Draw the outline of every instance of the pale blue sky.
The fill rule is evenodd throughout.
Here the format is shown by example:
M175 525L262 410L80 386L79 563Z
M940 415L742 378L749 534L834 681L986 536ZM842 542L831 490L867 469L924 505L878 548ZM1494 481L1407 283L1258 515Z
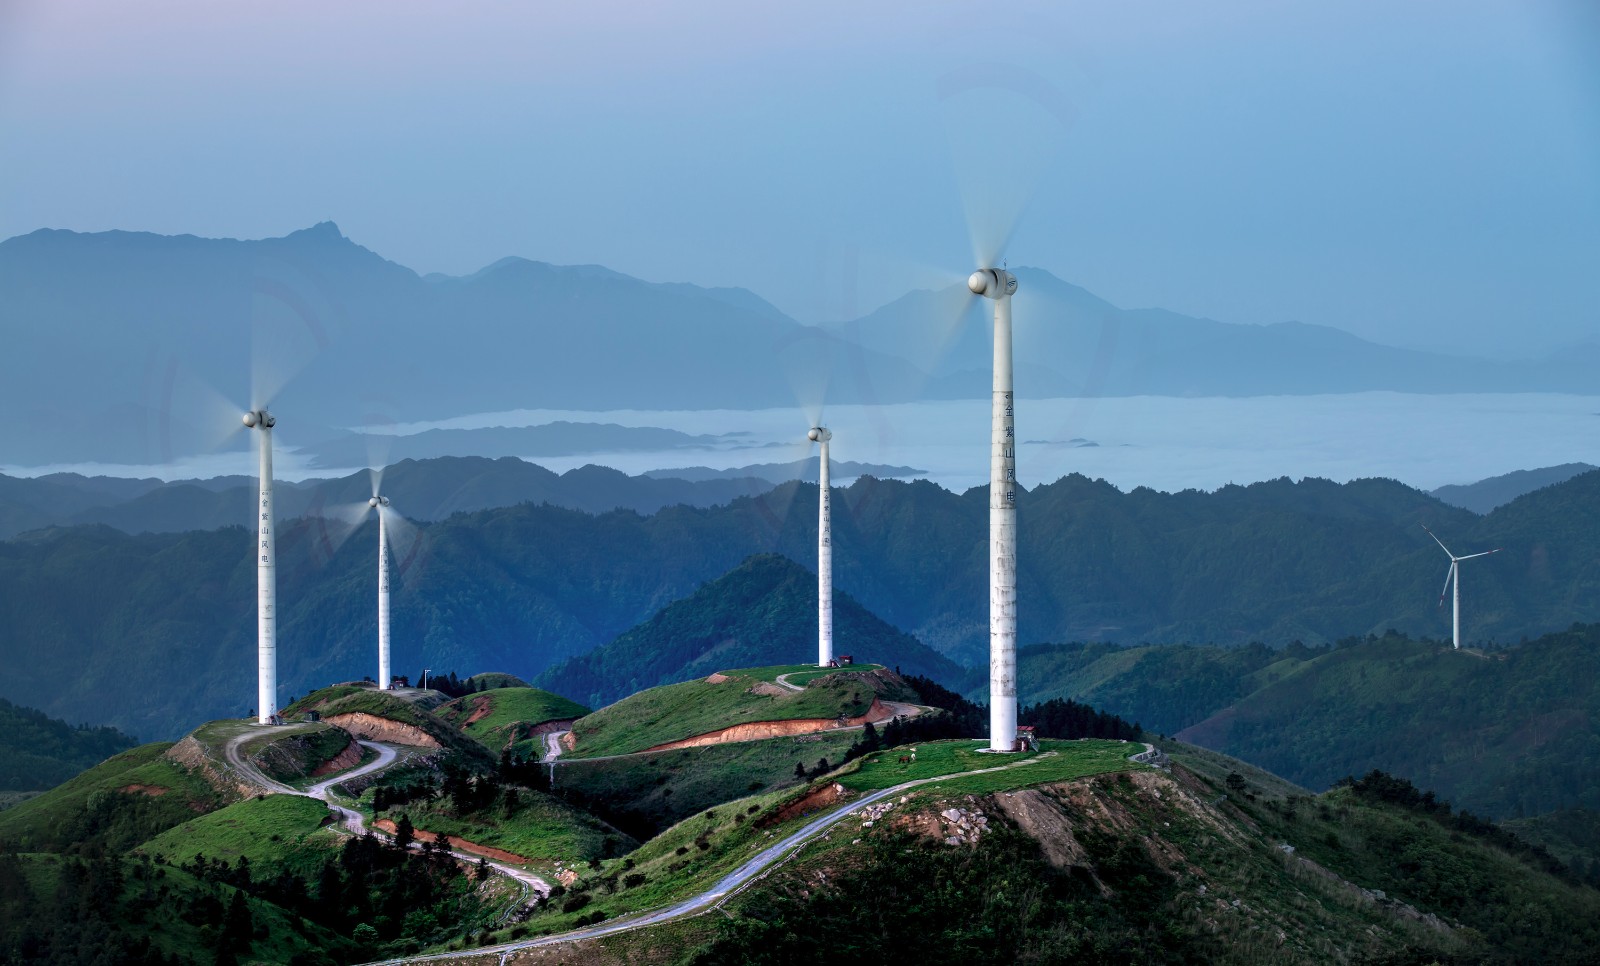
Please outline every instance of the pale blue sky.
M1535 352L1600 337L1600 8L1584 0L1199 4L1173 1L991 5L908 3L248 3L92 0L0 0L0 238L47 226L262 238L333 218L352 239L419 271L470 272L509 253L561 263L596 262L645 278L750 287L807 322L860 314L909 287L960 278L972 267L961 193L988 200L972 171L994 171L1004 186L1040 177L1008 252L1012 262L1042 266L1123 306L1158 306L1235 322L1309 321L1337 326L1383 342L1481 352ZM1012 86L939 97L939 82L984 71L1059 94L1056 113Z

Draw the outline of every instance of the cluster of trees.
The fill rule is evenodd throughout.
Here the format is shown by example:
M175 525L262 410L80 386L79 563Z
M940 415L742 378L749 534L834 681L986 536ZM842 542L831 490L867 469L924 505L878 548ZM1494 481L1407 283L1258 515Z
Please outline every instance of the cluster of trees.
M287 873L259 879L252 876L246 859L235 865L202 857L175 867L143 854L119 855L96 847L69 856L20 855L0 849L0 962L49 966L232 966L255 959L255 944L269 935L269 918L251 900L269 902L308 921L319 921L318 897L307 893L304 882ZM327 948L308 946L292 956L289 966L332 966L332 957L350 951L325 932L313 937L305 923L295 932L310 943L320 942ZM179 948L181 952L162 952L161 945Z
M1036 735L1041 738L1072 739L1084 738L1137 740L1143 737L1143 730L1139 724L1130 724L1120 717L1072 700L1056 698L1023 708L1019 711L1019 724L1034 726Z
M349 939L366 955L387 943L402 951L411 951L473 926L476 906L462 886L464 877L456 860L448 852L448 842L427 842L418 851L383 842L370 834L350 839L304 876L287 868L257 877L245 858L234 864L200 855L180 867L202 881L231 887L237 896L252 895ZM223 928L237 913L228 908L222 920L207 920ZM208 913L217 911L208 905L202 910Z
M496 771L478 772L458 765L447 760L441 764L436 782L431 772L412 773L398 772L387 781L381 781L374 790L373 807L376 813L421 801L433 807L446 806L454 815L463 816L501 806L508 812L515 812L520 804L519 788L542 792L549 789L549 776L537 760L517 755L508 749L502 751Z

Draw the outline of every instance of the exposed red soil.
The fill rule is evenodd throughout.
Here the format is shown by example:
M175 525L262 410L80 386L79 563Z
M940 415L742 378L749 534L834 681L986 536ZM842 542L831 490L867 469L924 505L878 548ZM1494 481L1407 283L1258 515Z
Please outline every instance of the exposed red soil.
M449 841L452 848L460 851L482 856L497 861L520 865L529 864L531 860L505 850L479 844L460 838L450 837ZM373 823L374 827L392 835L396 832L396 823L389 819L382 819ZM433 842L439 837L435 834L418 828L414 832L415 839L420 842Z
M353 738L338 755L319 765L312 772L312 777L319 777L353 768L359 764L362 754L360 746Z
M756 823L756 828L764 828L779 824L795 817L814 812L830 807L843 799L846 791L842 785L836 782L831 782L821 788L812 791L784 805L777 810L762 816Z
M470 715L460 723L460 727L464 728L479 721L493 713L494 702L492 697L481 697L476 702Z
M440 742L418 727L362 712L351 712L324 717L323 721L341 728L360 738L417 747L440 748Z
M170 789L165 787L142 784L131 784L118 789L119 792L141 794L152 797L159 797L168 793Z
M651 752L703 746L725 743L809 734L860 726L868 722L877 723L887 720L897 713L894 708L875 698L865 714L849 718L809 718L745 723L690 737L656 745L644 750Z
M727 676L718 672L712 674L705 679L705 683L712 684L716 684L725 683L731 679Z

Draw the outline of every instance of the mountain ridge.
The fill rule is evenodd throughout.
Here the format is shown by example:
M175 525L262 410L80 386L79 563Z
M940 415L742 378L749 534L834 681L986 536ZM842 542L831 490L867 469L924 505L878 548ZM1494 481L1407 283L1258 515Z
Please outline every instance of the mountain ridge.
M874 403L986 396L987 324L963 287L911 293L856 320L824 327L801 325L749 290L647 282L598 266L558 266L511 256L468 276L422 276L358 244L328 221L279 238L246 240L44 229L0 242L0 282L11 295L0 316L16 339L0 366L0 400L21 417L0 424L0 447L15 466L86 462L155 466L214 446L209 384L245 385L254 344L283 390L271 400L286 441L322 436L373 419L408 423L521 408L678 410L793 406L797 386L828 385L831 404ZM1123 310L1040 269L1018 268L1017 391L1024 396L1263 395L1391 390L1441 392L1469 384L1484 392L1589 391L1592 354L1568 353L1541 361L1498 361L1443 356L1371 343L1337 329L1293 323L1256 326L1193 318L1160 309ZM47 377L30 359L73 358L73 369ZM947 337L937 335L941 320L964 319ZM474 371L466 382L443 374Z

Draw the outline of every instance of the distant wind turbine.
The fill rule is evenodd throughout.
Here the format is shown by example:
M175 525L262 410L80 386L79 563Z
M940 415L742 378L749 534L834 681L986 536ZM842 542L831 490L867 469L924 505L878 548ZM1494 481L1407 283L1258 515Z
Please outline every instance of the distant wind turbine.
M1453 554L1431 530L1424 525L1422 526L1450 558L1451 562L1447 572L1446 580L1439 599L1439 606L1443 605L1446 593L1453 589L1453 647L1459 649L1461 644L1460 621L1461 595L1459 581L1459 562L1499 552L1501 548L1459 557Z
M818 666L827 668L833 659L831 512L829 443L833 435L826 427L816 426L808 431L808 438L820 445L818 548Z

